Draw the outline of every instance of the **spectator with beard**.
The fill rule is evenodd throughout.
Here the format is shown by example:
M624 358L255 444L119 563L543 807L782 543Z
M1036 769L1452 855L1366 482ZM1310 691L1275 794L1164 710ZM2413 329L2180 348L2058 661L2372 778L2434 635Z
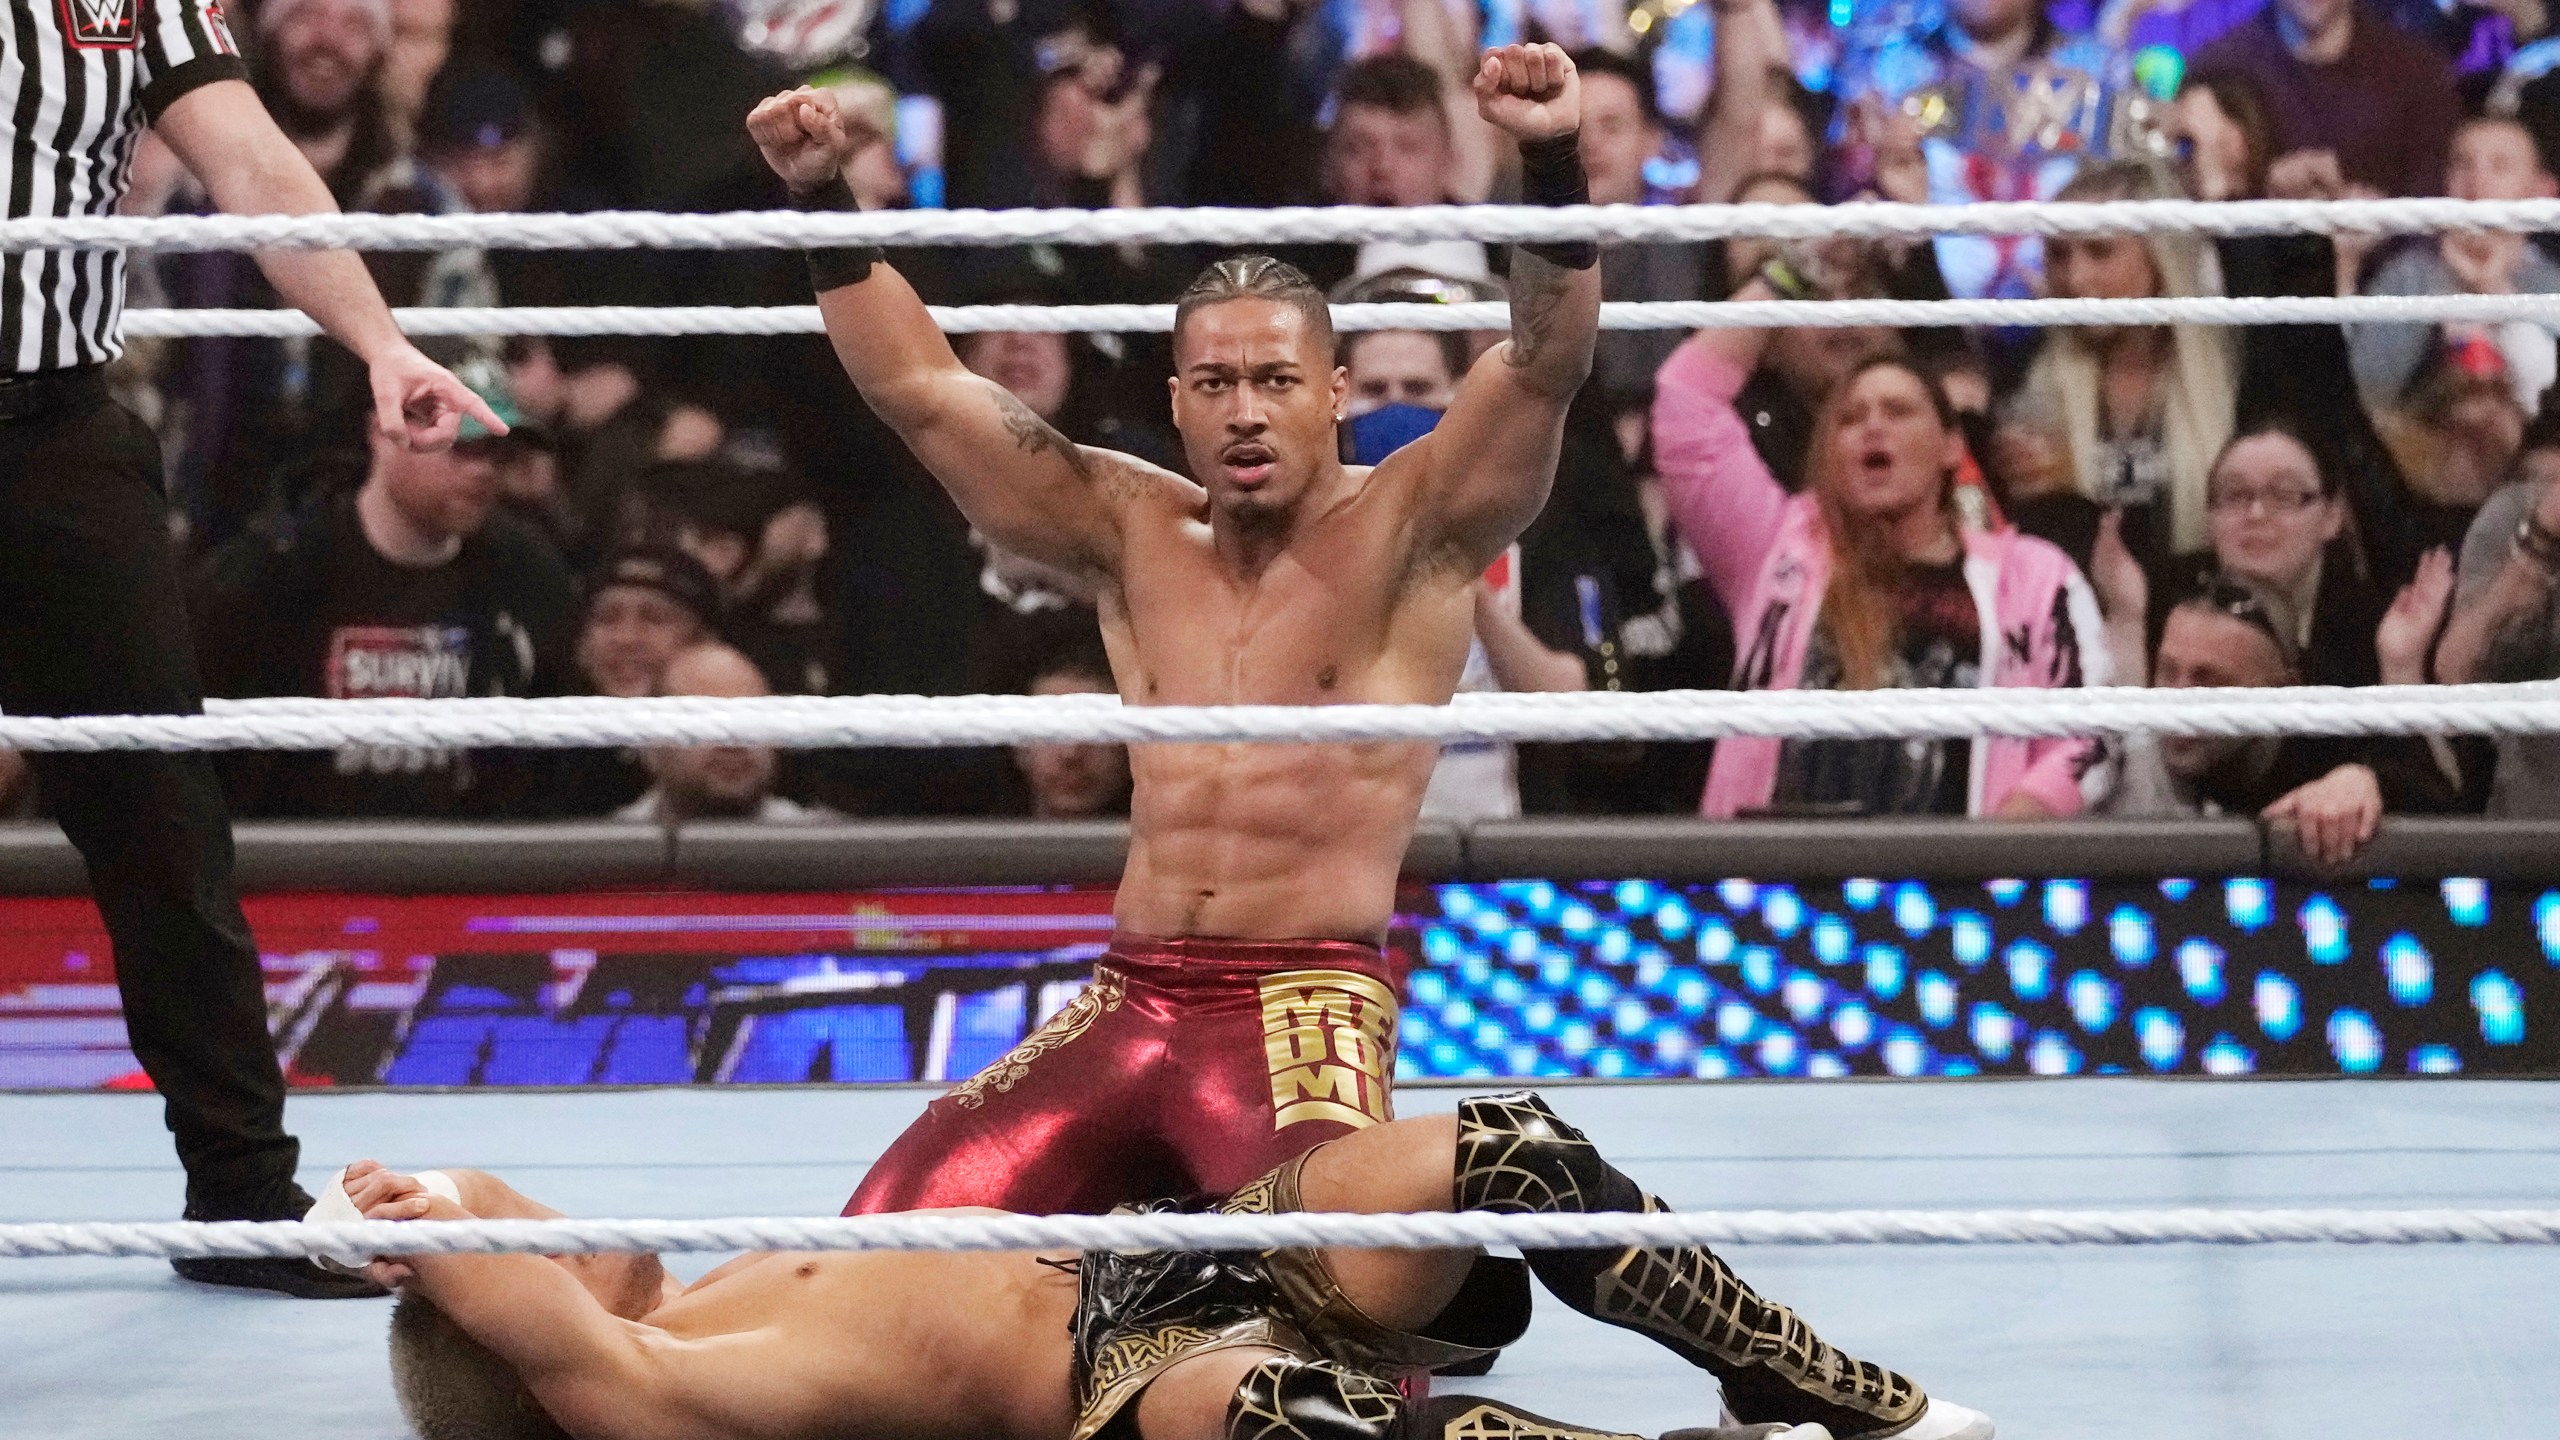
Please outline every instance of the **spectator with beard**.
M566 567L536 531L496 507L497 474L517 436L499 438L467 419L455 446L441 453L413 452L376 434L358 486L327 490L265 529L243 534L206 557L191 604L208 694L230 697L436 698L557 694L567 688L574 587ZM246 816L500 816L527 813L537 799L537 755L353 744L325 754L242 753L230 776L235 809ZM465 368L463 377L502 420L521 421L493 370Z
M844 639L819 600L819 570L829 548L825 516L798 479L774 467L754 468L725 459L658 465L641 482L657 527L709 574L722 595L725 635L757 665L776 694L833 694Z
M575 649L575 664L583 692L628 699L655 695L673 657L692 647L717 641L718 593L710 575L688 555L671 547L631 547L618 552L592 577ZM562 751L552 788L553 808L562 816L598 816L629 804L649 787L650 778L636 753L627 749Z
M615 820L657 824L671 829L696 820L739 820L770 824L804 824L831 818L826 812L805 807L773 793L780 759L773 747L750 746L659 747L645 749L640 762L654 782L648 792L613 813ZM666 663L655 693L669 697L758 698L771 694L756 666L735 648L707 641L681 650Z
M175 495L204 541L217 544L277 498L263 492L268 480L317 447L354 443L370 400L362 365L334 342L317 339L261 340L230 338L184 342L162 387L184 415L174 480ZM384 106L381 83L393 36L390 0L269 0L259 11L252 79L262 100L347 212L448 213L460 207L450 191L408 154ZM477 251L385 253L365 257L380 289L392 305L483 305L496 303L496 290ZM280 303L247 253L170 256L161 262L160 279L171 303L190 306L271 308ZM211 203L191 185L182 187L172 209L206 211Z

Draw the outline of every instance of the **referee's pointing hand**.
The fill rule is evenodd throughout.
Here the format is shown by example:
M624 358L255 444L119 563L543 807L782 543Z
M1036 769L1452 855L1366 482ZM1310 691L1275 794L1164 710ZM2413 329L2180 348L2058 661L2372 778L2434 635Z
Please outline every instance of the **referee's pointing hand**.
M465 414L477 420L494 435L505 435L509 429L475 393L444 367L405 342L372 358L368 370L375 407L375 426L382 435L415 451L439 451L453 444Z

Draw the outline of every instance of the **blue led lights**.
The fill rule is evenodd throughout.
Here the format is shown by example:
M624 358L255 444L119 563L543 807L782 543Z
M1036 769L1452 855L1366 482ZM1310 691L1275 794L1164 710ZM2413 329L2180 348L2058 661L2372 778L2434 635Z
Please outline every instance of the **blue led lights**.
M2468 928L2484 927L2490 919L2489 888L2486 881L2478 878L2449 877L2442 880L2439 888L2447 914L2454 924Z
M2065 987L2066 998L2074 1018L2087 1033L2096 1034L2105 1032L2115 1019L2119 1002L2119 988L2115 982L2093 971L2083 970L2075 973Z
M1706 965L1722 965L1731 962L1737 948L1737 941L1731 928L1720 920L1709 920L1699 927L1696 954L1699 963Z
M1835 966L1848 963L1854 952L1856 937L1852 924L1840 917L1826 914L1817 917L1811 928L1810 939L1815 958L1824 965Z
M2053 1030L2040 1031L2029 1045L2027 1055L2029 1068L2034 1074L2052 1076L2076 1074L2082 1068L2083 1058L2065 1037Z
M1782 939L1791 938L1803 924L1807 916L1807 909L1792 887L1774 884L1761 891L1760 916L1763 924L1771 933Z
M2013 992L2022 1000L2041 1000L2050 994L2053 951L2039 942L2024 939L2011 943L2003 957Z
M1742 947L1737 956L1737 968L1745 986L1757 994L1768 994L1777 985L1778 965L1777 952L1770 947L1754 945Z
M1975 1004L1972 1010L1969 1029L1975 1047L1985 1056L1996 1061L2005 1061L2014 1047L2017 1027L2014 1017L2001 1007L1988 1001Z
M2264 1062L2291 1071L2462 1073L2481 1070L2480 1039L2515 1057L2526 1042L2529 995L2510 956L2535 950L2560 966L2560 887L2525 891L2497 913L2507 928L2476 954L2449 937L2490 923L2491 898L2471 882L2327 891L2251 878L2217 883L1998 881L1977 890L1886 880L1843 881L1836 892L1741 879L1703 888L1637 880L1434 887L1438 910L1413 917L1418 966L1411 978L1399 1073L1467 1077L2044 1073L2254 1073ZM2372 964L2354 961L2350 922L2372 926Z
M2043 911L2047 925L2060 935L2074 935L2088 923L2090 907L2088 882L2073 880L2052 880L2045 884L2043 892Z
M2342 1008L2332 1014L2326 1028L2326 1038L2334 1057L2342 1070L2350 1074L2370 1074L2379 1067L2383 1052L2382 1037L2370 1016L2361 1010Z
M2273 972L2262 972L2256 979L2251 1002L2261 1030L2271 1039L2281 1042L2293 1039L2300 1031L2303 1018L2299 987L2289 978Z
M2336 902L2324 893L2316 893L2304 902L2296 917L2303 934L2306 953L2316 964L2331 965L2343 962L2350 954L2347 918Z
M2121 965L2136 968L2149 965L2158 952L2151 918L2130 904L2120 905L2110 912L2108 919L2109 950Z
M2399 1006L2412 1007L2426 1005L2434 995L2434 969L2432 960L2422 943L2405 931L2390 936L2382 945L2380 953L2391 998Z
M1879 998L1890 1001L1898 998L1902 992L1906 973L1906 964L1902 953L1897 947L1880 942L1867 944L1862 950L1867 989Z
M1950 916L1949 927L1951 952L1958 963L1969 969L1978 969L1988 961L1992 953L1994 936L1990 922L1977 912L1960 911Z
M2185 1040L2184 1026L2175 1014L2157 1007L2147 1007L2134 1013L2132 1024L2144 1060L2153 1070L2166 1071L2174 1068L2183 1057Z
M1896 1076L1909 1077L1925 1073L1930 1057L1929 1047L1919 1035L1907 1027L1895 1027L1881 1046L1881 1055L1888 1072Z
M2526 1033L2522 991L2516 982L2502 972L2492 969L2474 978L2469 989L2470 1002L2479 1016L2481 1036L2490 1045L2507 1046L2521 1043Z
M2229 1035L2216 1035L2203 1051L2202 1064L2206 1073L2216 1075L2236 1075L2252 1073L2256 1068L2253 1053Z
M2272 887L2266 880L2237 878L2226 881L2224 888L2226 914L2230 924L2243 931L2252 933L2266 926L2272 918Z
M2225 996L2225 953L2220 946L2201 938L2192 938L2179 943L2175 956L2182 986L2190 997L2205 1005L2218 1004Z

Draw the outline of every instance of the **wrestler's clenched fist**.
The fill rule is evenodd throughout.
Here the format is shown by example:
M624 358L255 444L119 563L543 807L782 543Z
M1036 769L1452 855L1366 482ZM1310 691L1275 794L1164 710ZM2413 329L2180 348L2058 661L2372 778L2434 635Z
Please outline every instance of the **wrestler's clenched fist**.
M1579 88L1576 68L1564 50L1550 43L1508 45L1486 51L1472 84L1481 118L1524 143L1570 134L1579 129Z
M747 117L746 126L770 166L796 195L817 191L840 173L844 165L874 137L864 122L843 108L835 92L804 86L769 97L757 105Z

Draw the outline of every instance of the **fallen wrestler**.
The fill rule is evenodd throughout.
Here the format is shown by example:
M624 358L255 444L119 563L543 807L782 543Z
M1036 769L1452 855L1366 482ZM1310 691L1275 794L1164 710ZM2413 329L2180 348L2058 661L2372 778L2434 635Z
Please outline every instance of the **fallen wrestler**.
M1794 1313L1755 1294L1705 1248L1530 1251L1524 1263L1451 1250L1015 1253L766 1253L735 1258L688 1286L669 1278L655 1256L454 1255L372 1261L369 1273L402 1293L391 1327L391 1367L402 1411L423 1440L800 1440L1637 1440L1462 1394L1409 1401L1397 1381L1513 1342L1529 1320L1528 1271L1575 1311L1650 1337L1718 1379L1730 1430L1677 1430L1663 1440L1991 1440L1986 1417L1925 1395L1911 1380L1826 1345ZM1487 1211L1505 1214L1663 1209L1531 1092L1466 1099L1456 1113L1367 1128L1304 1153L1210 1207L1226 1213ZM555 1215L482 1172L448 1171L425 1182L364 1161L343 1178L347 1198L369 1218L420 1221Z
M1075 574L1093 589L1118 693L1132 705L1443 703L1453 695L1470 647L1478 579L1541 511L1553 483L1567 408L1590 370L1601 289L1595 244L1524 246L1509 268L1511 335L1471 369L1435 430L1372 467L1344 464L1340 433L1349 395L1324 294L1295 269L1262 255L1221 260L1178 297L1170 395L1189 476L1067 439L1002 386L965 368L915 291L874 249L812 251L811 281L836 354L865 401L940 482L975 529L1006 550ZM976 1205L1026 1211L1094 1211L1148 1196L1234 1190L1306 1147L1390 1117L1398 981L1380 951L1436 747L1401 744L1137 745L1127 861L1114 906L1118 930L1089 987L1014 1051L933 1104L867 1175L849 1213ZM1555 45L1511 45L1485 54L1473 84L1480 115L1517 139L1530 203L1582 200L1578 77ZM762 101L746 122L767 161L806 208L850 208L843 170L869 138L832 92L802 88Z

